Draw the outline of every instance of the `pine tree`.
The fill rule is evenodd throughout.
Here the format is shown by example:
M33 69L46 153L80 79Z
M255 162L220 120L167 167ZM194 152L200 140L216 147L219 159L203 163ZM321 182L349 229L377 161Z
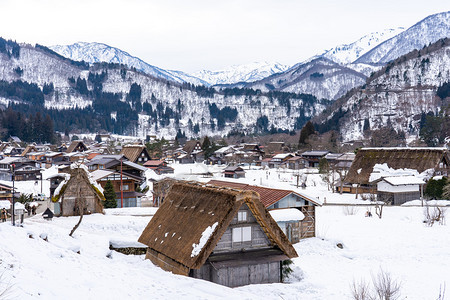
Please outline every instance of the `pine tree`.
M299 142L299 146L305 145L308 137L316 132L314 126L311 121L308 121L302 129L300 135Z
M105 208L115 208L117 207L116 194L114 190L114 188L110 180L108 180L104 188L104 194L105 200L103 204Z

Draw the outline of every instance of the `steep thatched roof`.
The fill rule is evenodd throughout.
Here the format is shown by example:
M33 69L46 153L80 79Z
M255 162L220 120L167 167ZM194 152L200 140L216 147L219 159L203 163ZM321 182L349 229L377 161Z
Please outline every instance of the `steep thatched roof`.
M123 154L128 160L135 163L140 156L143 151L148 160L149 158L150 160L150 155L149 155L145 146L141 145L125 145L120 153L121 154Z
M289 257L297 257L297 253L284 234L259 200L258 194L251 191L240 191L224 188L205 186L193 183L177 182L172 187L164 202L152 218L140 237L138 241L149 246L149 248L191 269L199 269L212 252L241 206L245 203L255 216L259 224L273 245L279 248ZM193 256L193 247L198 244L209 226L212 232L204 245L197 254Z
M187 141L182 150L189 154L191 154L194 150L197 145L199 145L201 146L199 141L195 140L190 140L192 141Z
M449 160L448 153L445 148L363 148L358 151L354 160L344 181L348 183L353 183L368 184L370 175L372 172L375 164L382 164L386 163L390 168L397 169L402 169L404 168L416 170L420 173L428 169L437 168L440 162L444 159L448 166Z
M66 153L71 153L75 151L77 150L75 149L82 149L82 151L86 151L88 150L87 146L83 143L84 142L79 140L77 141L72 141L69 147L67 148Z

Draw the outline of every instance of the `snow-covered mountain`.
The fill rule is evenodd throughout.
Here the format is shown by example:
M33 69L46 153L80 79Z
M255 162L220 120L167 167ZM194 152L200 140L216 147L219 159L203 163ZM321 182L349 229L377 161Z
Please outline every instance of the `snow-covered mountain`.
M320 57L306 63L301 63L294 66L282 73L276 74L258 81L244 85L246 88L259 89L263 91L269 91L273 90L278 91L300 93L311 94L320 99L325 99L334 100L342 96L349 90L357 86L364 84L366 79L365 75L345 67L326 58Z
M404 31L403 27L392 29L388 29L378 32L371 33L365 36L350 44L343 44L326 51L317 57L324 57L329 59L335 62L343 65L347 65L352 63L367 52L381 43Z
M279 63L273 62L255 62L247 64L239 65L235 65L222 70L213 71L205 70L199 71L192 74L193 76L201 79L207 82L212 85L223 84L233 84L241 82L251 82L263 79L274 74L279 73L286 71L289 67L285 65Z
M362 55L377 45L402 31L404 28L397 28L369 34L350 44L342 44L313 57L303 62L296 64L284 72L270 76L253 83L245 84L246 88L260 89L264 91L273 90L289 92L304 93L312 94L319 98L324 98L334 100L342 96L349 90L353 88L364 84L366 79L371 73L380 69L383 65L362 63L356 64L352 63Z
M95 43L80 42L70 45L56 45L48 47L52 50L63 56L76 61L84 61L90 63L103 62L124 64L131 68L135 68L140 71L153 76L181 83L188 82L198 85L209 85L207 82L183 72L166 70L149 64L139 58L135 57L124 51L114 47L101 43Z
M420 49L427 45L443 38L450 37L450 11L432 15L422 20L406 30L377 46L360 57L354 62L358 63L386 63L415 49Z
M36 85L28 87L35 93L46 108L67 109L71 108L82 114L79 109L86 108L90 111L94 110L95 116L90 117L97 119L99 130L103 123L111 128L120 121L123 133L145 136L151 134L168 137L176 136L178 129L190 136L223 135L233 131L252 133L256 129L261 132L272 128L287 130L298 128L308 119L320 113L327 104L309 95L280 94L274 95L248 90L225 90L217 91L213 88L178 83L153 76L129 68L124 65L100 64L87 65L74 62L57 55L51 50L43 46L19 45L13 44L16 48L17 56L10 55L12 51L0 52L0 79L10 84L18 81ZM1 90L0 104L7 105L12 102L27 105L37 105L24 97L19 93L8 94L8 90ZM44 86L53 86L44 93ZM4 85L0 89L14 89Z
M422 113L435 112L439 111L443 104L442 100L436 96L437 88L443 84L450 81L450 39L444 39L420 50L415 50L391 62L370 77L364 86L353 91L335 102L331 110L314 121L319 124L326 124L328 120L330 124L339 124L339 128L344 140L362 139L365 120L372 130L381 128L389 125L398 131L402 131L409 135L417 135L420 128L419 121Z

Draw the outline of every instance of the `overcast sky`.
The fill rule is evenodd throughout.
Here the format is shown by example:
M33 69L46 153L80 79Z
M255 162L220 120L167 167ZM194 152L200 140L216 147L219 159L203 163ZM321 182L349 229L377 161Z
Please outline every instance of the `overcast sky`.
M116 47L142 59L148 63L162 68L192 72L203 69L216 70L230 66L258 61L272 61L292 65L340 44L348 44L369 33L389 28L409 27L431 14L450 10L450 0L379 0L375 1L353 0L272 0L163 0L159 1L145 0L0 0L0 36L20 42L37 43L45 45L70 44L80 41L89 42L100 42Z

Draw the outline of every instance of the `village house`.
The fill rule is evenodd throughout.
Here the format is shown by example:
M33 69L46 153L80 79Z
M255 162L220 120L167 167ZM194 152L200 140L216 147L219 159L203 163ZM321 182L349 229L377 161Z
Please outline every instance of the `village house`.
M329 151L324 150L326 151L311 150L313 151L308 151L301 153L301 157L303 158L305 166L308 167L318 168L320 159L324 158L329 152Z
M2 200L6 200L11 201L12 197L12 190L13 190L12 186L6 185L8 184L0 183L0 201Z
M99 183L103 189L104 188L108 180L111 181L116 195L117 207L141 207L141 199L144 194L136 191L136 188L140 186L143 181L143 178L134 176L125 172L120 173L119 171L107 170L96 170L91 173L92 179Z
M159 175L164 174L172 174L174 173L174 169L171 167L167 166L167 162L163 159L159 160L150 160L145 163L144 164L143 166L152 170L157 174Z
M344 180L343 191L352 193L361 192L376 192L374 186L376 183L371 175L377 167L386 164L386 167L394 170L405 169L409 169L410 173L417 171L419 174L426 171L432 173L429 175L439 175L448 176L450 173L450 158L447 148L418 147L412 148L393 148L365 148L359 149L351 166ZM386 174L385 176L392 176L392 174ZM381 175L374 179L380 179Z
M260 200L269 211L279 209L286 209L291 208L298 209L304 216L301 220L297 220L294 222L289 222L286 227L281 226L284 232L291 242L295 243L304 238L314 237L316 233L315 224L315 207L322 205L318 201L301 193L288 190L276 189L251 185L240 183L227 181L211 180L207 184L218 186L231 188L241 190L249 190L257 192L260 196Z
M245 176L245 172L243 168L239 166L228 166L223 170L224 177L231 178L244 178Z
M65 152L68 153L80 152L84 152L88 150L88 147L80 140L76 140L78 141L72 141L70 145Z
M204 155L203 150L202 150L200 141L196 140L190 140L192 141L187 141L183 148L182 149L182 154L180 154L177 158L178 162L184 164L186 163L201 162L204 160Z
M80 215L81 209L83 209L83 214L99 213L103 212L102 200L104 200L104 196L94 185L89 179L87 172L81 167L67 170L70 174L70 178L68 181L64 181L60 183L59 189L56 190L52 200L54 203L55 215L60 216L73 216Z
M302 169L305 167L303 158L300 156L295 156L290 158L289 158L286 163L287 163L287 167L292 170L297 170Z
M146 162L151 159L146 147L143 145L127 145L123 147L121 152L119 153L125 156L128 160L134 163L142 165Z
M280 153L282 154L277 154L270 160L269 164L269 168L274 168L287 167L287 163L289 159L294 157L295 156L291 153Z
M0 160L0 180L12 181L13 171L13 165L14 169L15 180L19 181L28 180L41 180L41 169L36 166L36 162L26 158L18 156L20 157L6 157Z
M269 143L265 149L266 156L267 155L273 155L289 152L289 148L285 146L285 144L284 142L280 142L274 141L276 142L269 142Z
M293 258L298 256L294 248L260 201L257 193L250 191L238 191L229 189L190 183L175 183L170 190L165 200L144 230L138 241L148 246L146 257L156 265L167 271L178 274L206 280L230 287L235 287L250 284L282 282L283 261Z

